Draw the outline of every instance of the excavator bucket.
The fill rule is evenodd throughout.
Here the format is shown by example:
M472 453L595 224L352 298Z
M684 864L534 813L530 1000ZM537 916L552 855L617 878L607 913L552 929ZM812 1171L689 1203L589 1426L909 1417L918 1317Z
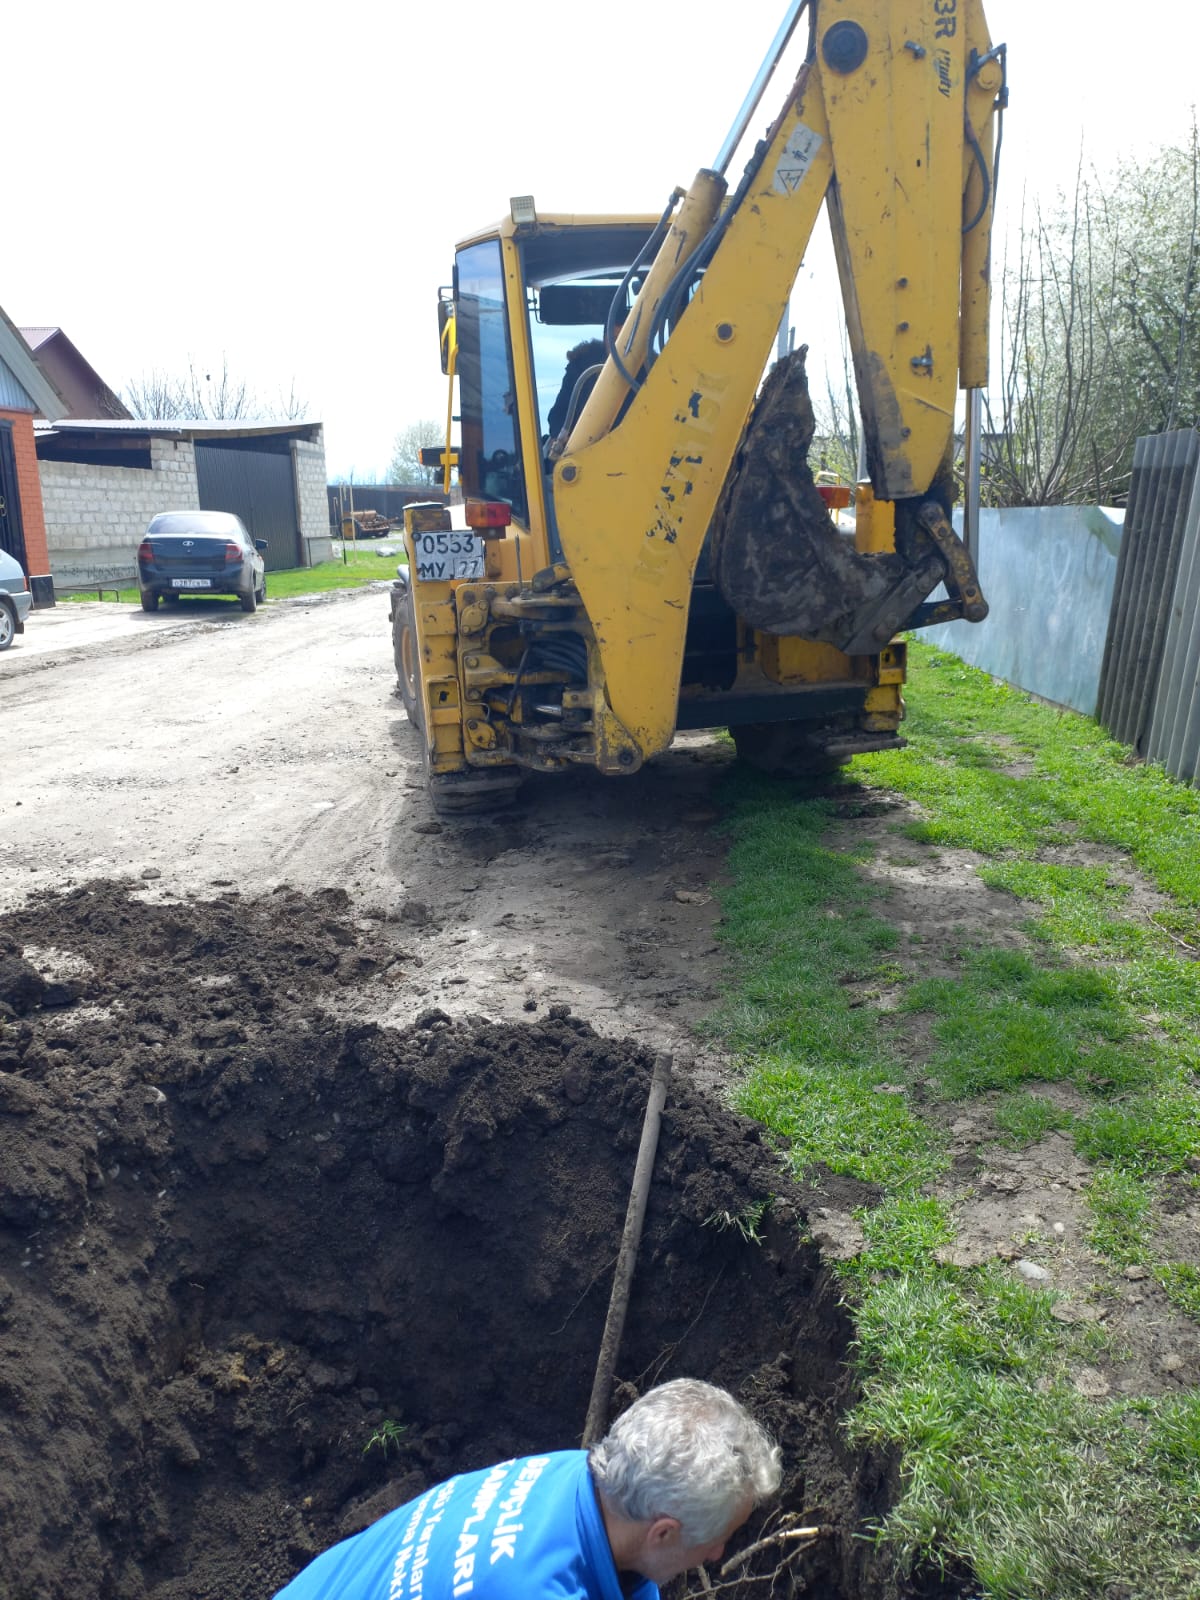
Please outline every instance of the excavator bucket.
M712 574L717 587L737 614L761 632L828 643L849 654L874 654L911 619L918 606L935 587L953 573L928 524L953 501L954 480L947 464L920 502L897 502L895 552L865 553L856 549L854 534L841 531L831 519L806 462L816 425L805 372L806 347L801 347L775 366L765 383L750 418L711 528Z

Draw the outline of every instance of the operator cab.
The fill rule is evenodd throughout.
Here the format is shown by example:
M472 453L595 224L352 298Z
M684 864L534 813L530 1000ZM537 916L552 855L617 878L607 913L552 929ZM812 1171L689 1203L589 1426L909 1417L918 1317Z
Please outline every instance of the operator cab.
M549 448L567 406L559 400L573 351L596 352L603 343L609 308L654 229L654 218L580 220L547 218L528 224L504 225L499 235L467 242L456 255L454 284L460 429L459 466L464 496L507 502L518 527L544 531L549 561L562 559L554 522Z
M463 495L510 506L514 544L530 536L526 558L492 546L488 576L513 578L562 561L563 553L555 516L552 443L576 421L589 392L585 375L602 356L610 311L617 326L640 285L641 259L658 218L536 218L531 222L514 221L488 236L467 241L457 253L454 286L461 437L458 459ZM711 584L707 543L699 554L693 586L683 670L684 682L725 689L733 683L738 667L736 617ZM574 407L566 404L576 383Z

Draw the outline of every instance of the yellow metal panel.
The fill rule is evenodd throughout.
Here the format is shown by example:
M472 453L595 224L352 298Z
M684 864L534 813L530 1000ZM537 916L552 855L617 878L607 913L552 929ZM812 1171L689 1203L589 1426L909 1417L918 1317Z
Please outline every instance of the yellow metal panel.
M831 645L795 638L756 633L754 635L757 659L765 676L775 682L786 685L793 685L851 679L856 675L852 659Z
M964 29L957 13L967 0L845 0L834 9L822 10L816 46L820 59L832 28L861 27L868 41L864 63L848 73L821 68L837 179L830 189L829 207L866 430L870 476L879 498L895 499L924 492L933 478L952 432L957 386L963 168Z
M995 195L990 182L986 208L976 225L963 238L960 344L960 382L963 389L985 387L988 379L988 347L990 296L990 247ZM990 181L994 161L994 102L1002 86L1003 73L998 61L988 61L968 85L966 113L976 134ZM980 0L960 0L969 60L972 48L981 59L992 49ZM968 149L963 156L967 164L964 225L976 216L985 198L984 182L973 152Z
M538 216L535 226L539 229L559 227L567 228L620 226L643 227L648 235L659 220L658 215L638 213L548 213ZM455 245L456 252L491 239L517 237L522 230L508 217L461 238Z
M895 550L895 508L892 501L877 500L870 482L861 482L855 488L855 549L863 553L887 553Z
M518 438L524 442L522 462L529 510L529 529L533 570L549 564L544 478L541 469L535 394L536 390L519 254L511 237L502 239L502 256L506 282L506 296L518 421ZM504 576L507 564L502 558L494 564L499 570L493 573L489 562L489 575Z
M555 474L555 503L563 549L595 632L613 715L646 755L664 749L673 735L691 583L697 557L780 322L781 316L830 176L829 146L819 83L806 69L775 129L751 193L737 211L704 280L618 428L601 440L560 460Z
M412 590L414 619L420 665L418 689L423 701L426 748L431 772L458 771L465 767L457 657L457 620L451 583L416 580L415 533L450 528L450 511L434 504L405 507L405 539Z

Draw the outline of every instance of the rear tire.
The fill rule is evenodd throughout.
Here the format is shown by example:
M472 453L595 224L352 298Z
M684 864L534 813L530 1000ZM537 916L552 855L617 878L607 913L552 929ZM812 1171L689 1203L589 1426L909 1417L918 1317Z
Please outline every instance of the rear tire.
M436 815L450 817L469 815L485 815L505 808L517 798L524 775L515 767L506 766L486 769L468 769L465 773L426 774L432 807Z
M16 620L15 611L7 601L0 601L0 651L7 650L12 644L16 634Z
M157 610L159 602L159 595L157 591L148 591L142 590L140 596L140 601L143 612L152 613Z
M247 613L252 613L256 610L257 602L256 592L252 588L249 592L239 594L239 600L242 610Z
M804 724L780 722L759 724L747 724L730 728L739 760L769 775L796 778L824 776L834 772L844 765L847 758L832 755L812 741L810 729Z

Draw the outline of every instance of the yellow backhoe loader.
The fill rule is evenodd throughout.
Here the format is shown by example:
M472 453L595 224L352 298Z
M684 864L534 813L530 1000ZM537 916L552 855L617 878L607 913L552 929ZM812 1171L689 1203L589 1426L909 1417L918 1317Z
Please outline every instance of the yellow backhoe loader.
M900 745L906 629L987 611L975 574L981 388L986 384L990 238L1001 119L1007 96L1005 49L991 45L979 0L794 0L717 160L671 198L662 216L539 215L531 196L514 198L507 218L458 244L451 288L439 292L442 365L450 380L447 438L425 456L458 473L465 501L458 519L441 505L409 506L404 516L408 562L392 589L391 616L400 694L423 743L434 805L441 811L481 810L511 798L524 772L591 766L608 775L632 774L682 729L729 728L741 757L776 772L820 772L858 752ZM863 449L851 523L808 468L814 426L801 347L770 364L801 261L823 204L831 224L861 413ZM724 174L800 21L809 28L805 62L732 192ZM953 530L955 414L959 387L966 391L964 537Z

